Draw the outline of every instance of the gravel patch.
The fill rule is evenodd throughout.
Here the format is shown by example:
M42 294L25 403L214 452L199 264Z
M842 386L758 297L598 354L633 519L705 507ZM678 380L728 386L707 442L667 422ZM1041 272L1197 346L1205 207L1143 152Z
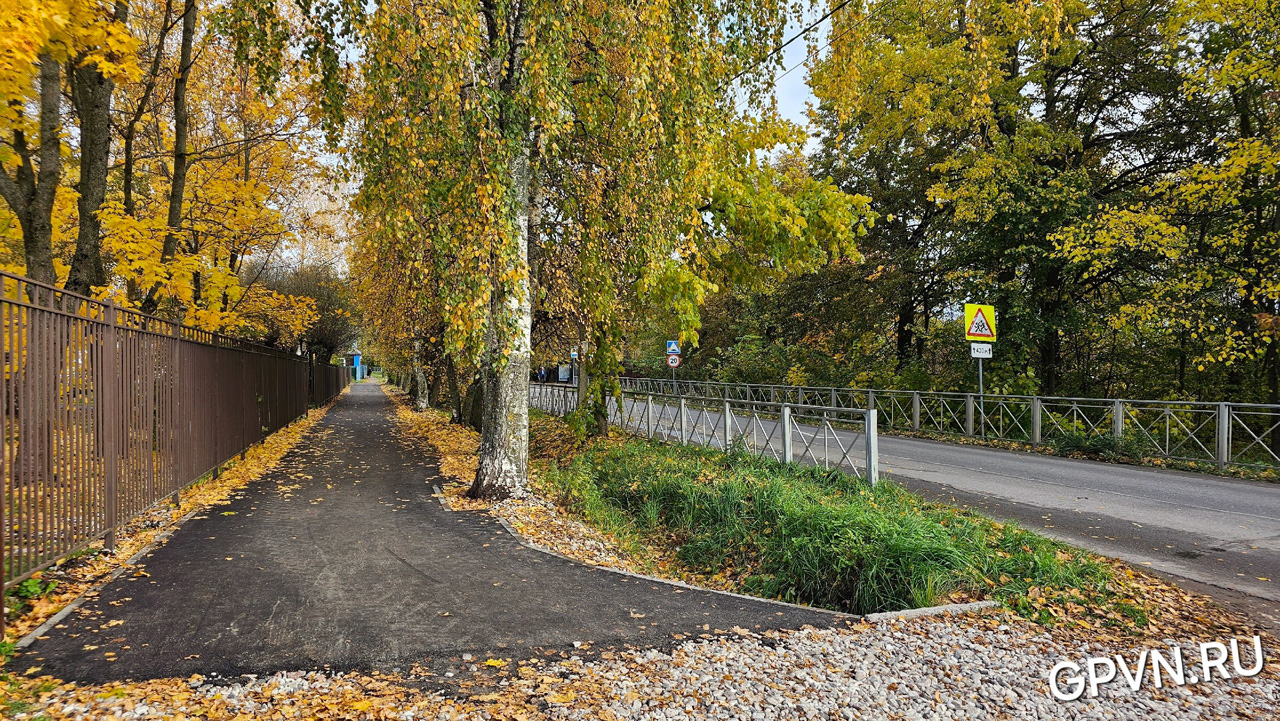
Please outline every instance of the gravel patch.
M1062 703L1049 696L1048 672L1056 662L1131 650L1065 646L1040 629L1014 619L932 620L878 625L856 631L808 629L800 632L705 640L687 644L668 654L651 651L638 656L633 663L590 662L575 670L585 682L600 687L601 708L621 718L636 719L915 719L933 721L972 719L1274 719L1280 706L1280 684L1272 671L1251 679L1233 679L1180 687L1150 688L1150 674L1138 692L1117 681L1103 687L1097 698ZM565 706L551 709L554 719L592 719L602 715L599 710ZM1199 647L1194 642L1179 642L1186 652Z
M1061 703L1050 697L1047 676L1055 662L1118 653L1135 660L1134 649L1073 642L1003 613L973 618L935 618L857 626L852 629L808 629L757 634L742 628L704 634L669 651L633 650L556 662L511 664L482 684L461 683L455 694L423 693L404 687L396 677L296 671L255 678L159 680L140 686L63 687L44 695L42 704L14 718L75 719L247 718L380 719L580 720L613 719L736 719L770 721L777 719L1035 720L1174 719L1275 719L1280 703L1280 683L1273 660L1260 676L1154 689L1149 677L1137 692L1118 681L1104 686L1099 697ZM1164 650L1176 643L1167 639L1135 650ZM1194 640L1178 640L1185 653L1199 647Z

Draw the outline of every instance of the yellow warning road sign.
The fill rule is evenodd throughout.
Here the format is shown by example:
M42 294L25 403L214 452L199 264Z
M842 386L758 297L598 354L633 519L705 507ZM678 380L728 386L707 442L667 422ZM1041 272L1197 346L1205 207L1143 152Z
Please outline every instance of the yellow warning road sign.
M965 336L967 340L976 341L996 341L996 321L994 307L990 305L966 303L965 308Z

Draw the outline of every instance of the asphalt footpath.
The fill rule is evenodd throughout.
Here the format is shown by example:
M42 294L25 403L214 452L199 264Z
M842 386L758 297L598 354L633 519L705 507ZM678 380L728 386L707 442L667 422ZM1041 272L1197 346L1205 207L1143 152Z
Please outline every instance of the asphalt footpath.
M831 614L628 577L525 548L487 514L446 511L432 493L441 480L434 462L393 434L393 404L375 382L357 383L279 464L224 505L196 514L142 561L138 569L109 584L10 663L19 670L32 666L64 680L87 682L200 675L225 677L313 669L370 671L421 668L440 672L493 658L508 659L569 653L587 655L622 646L669 647L678 635L731 631L842 625L848 621Z

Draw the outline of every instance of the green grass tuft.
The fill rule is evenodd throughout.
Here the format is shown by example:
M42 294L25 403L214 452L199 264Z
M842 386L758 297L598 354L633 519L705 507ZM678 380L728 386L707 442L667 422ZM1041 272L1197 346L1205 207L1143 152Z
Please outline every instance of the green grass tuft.
M1025 600L1032 589L1072 589L1085 599L1107 595L1108 571L1082 551L1040 536L1013 524L1002 524L969 512L927 501L888 481L871 488L841 472L757 458L742 452L726 455L713 450L631 440L587 449L566 467L552 467L544 479L562 504L615 537L676 539L679 560L700 574L728 573L748 593L856 613L888 611L946 603L955 593L998 599L1034 617L1039 610Z

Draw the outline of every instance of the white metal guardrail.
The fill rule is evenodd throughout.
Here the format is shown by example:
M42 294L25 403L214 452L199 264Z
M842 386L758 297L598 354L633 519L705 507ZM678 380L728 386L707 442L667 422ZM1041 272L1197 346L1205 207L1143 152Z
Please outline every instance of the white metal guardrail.
M873 409L828 406L823 404L776 402L708 396L692 393L643 392L624 388L621 401L610 400L608 423L642 437L722 450L740 447L756 455L788 463L797 462L841 470L873 483L879 478L877 410ZM531 383L530 406L562 417L577 408L577 389L568 385Z
M1029 443L1034 446L1071 438L1082 441L1104 439L1147 457L1263 468L1280 468L1280 405L1027 396L724 383L650 378L620 378L624 394L705 398L708 402L755 403L826 408L831 412L857 410L877 411L876 422L880 431L927 432Z

